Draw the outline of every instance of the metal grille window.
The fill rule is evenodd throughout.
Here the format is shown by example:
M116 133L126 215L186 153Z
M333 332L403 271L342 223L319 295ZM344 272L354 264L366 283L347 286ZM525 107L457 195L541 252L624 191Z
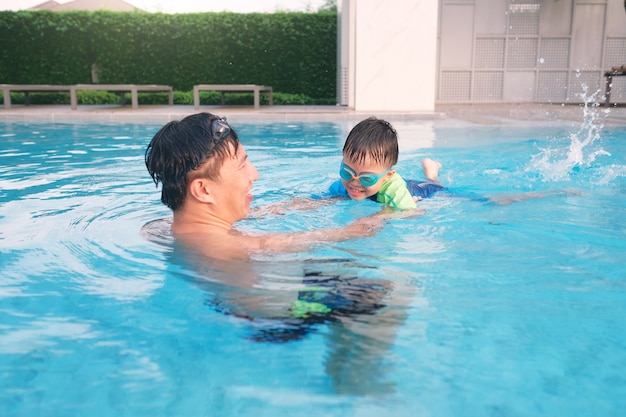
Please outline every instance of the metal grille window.
M508 40L507 57L507 68L534 68L537 64L537 38L511 38Z
M438 100L470 103L483 101L578 103L584 101L582 85L587 85L587 96L606 90L605 72L615 66L626 65L626 27L623 23L623 0L439 0L441 7L438 91ZM612 78L611 102L623 104L626 99L626 77L618 76ZM597 101L603 101L602 94L595 95ZM619 9L619 18L613 14Z
M439 99L447 101L468 101L470 98L470 81L471 73L468 71L444 71L441 76L439 94Z
M474 79L473 99L481 101L498 101L502 99L503 81L503 72L499 71L484 71L479 72L475 72Z
M604 60L604 68L608 70L613 66L623 65L626 64L626 38L607 38L606 42Z
M476 40L475 51L475 68L504 68L504 54L505 42L504 38L479 38Z
M543 71L538 74L537 100L541 102L563 102L567 97L567 84L568 71Z
M569 64L569 58L570 42L569 38L543 38L541 42L540 55L539 53L538 63L540 68L568 68Z
M527 2L529 1L519 2L513 1L509 6L509 23L508 34L526 35L531 35L538 34L539 30L539 18L541 5L537 2Z
M581 72L574 72L570 74L569 85L569 95L568 99L574 101L581 101L581 95L584 93L583 84L587 86L586 98L599 91L601 87L600 82L600 74L595 71L583 71Z

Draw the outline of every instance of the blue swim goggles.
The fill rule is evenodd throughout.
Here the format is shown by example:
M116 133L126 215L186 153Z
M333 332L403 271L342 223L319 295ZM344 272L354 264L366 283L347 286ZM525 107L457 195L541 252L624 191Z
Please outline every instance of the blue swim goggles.
M382 177L388 173L392 168L390 168L383 172L379 174L371 173L367 172L363 172L358 175L353 169L348 166L342 161L339 172L340 176L343 180L350 181L358 178L362 186L369 187L375 185L380 179Z

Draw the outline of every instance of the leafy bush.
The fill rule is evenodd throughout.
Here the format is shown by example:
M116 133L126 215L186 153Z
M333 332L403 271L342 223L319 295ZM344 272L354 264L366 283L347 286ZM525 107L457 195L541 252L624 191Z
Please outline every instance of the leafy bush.
M56 92L45 93L29 92L29 103L34 105L41 104L70 104L70 93ZM25 93L19 92L11 92L11 104L25 104ZM3 102L2 96L0 96L0 100Z
M89 83L116 84L170 84L178 91L188 91L196 84L259 84L272 86L275 92L335 102L336 87L337 17L335 12L302 13L240 14L230 12L178 14L98 11L94 12L76 11L57 12L43 11L2 11L0 17L0 83L27 84L66 84ZM227 94L227 100L234 104L247 102L247 98ZM289 97L288 102L308 100ZM81 96L86 100L95 100L91 95ZM280 96L276 94L276 104L282 104ZM215 100L209 96L202 100ZM145 100L158 100L154 96Z

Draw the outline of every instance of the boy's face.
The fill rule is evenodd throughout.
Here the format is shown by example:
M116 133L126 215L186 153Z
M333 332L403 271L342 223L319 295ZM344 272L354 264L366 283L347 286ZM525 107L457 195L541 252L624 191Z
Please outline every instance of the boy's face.
M368 156L363 162L349 160L345 155L341 169L341 180L350 198L354 200L363 200L377 194L384 182L393 176L396 170L389 170L389 166L373 161ZM365 185L361 182L366 179L372 179L376 181L371 185Z

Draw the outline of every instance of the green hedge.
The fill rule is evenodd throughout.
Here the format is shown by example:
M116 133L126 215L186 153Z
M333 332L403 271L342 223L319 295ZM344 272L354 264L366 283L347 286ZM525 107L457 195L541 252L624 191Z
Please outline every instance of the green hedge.
M225 12L215 13L170 14L134 12L128 13L100 11L94 12L72 11L63 12L26 11L22 12L0 12L0 83L19 84L63 84L92 83L92 68L97 66L97 83L167 84L180 92L190 91L195 84L255 84L272 85L277 100L282 93L335 103L336 93L337 14L332 12L302 13L241 14Z

